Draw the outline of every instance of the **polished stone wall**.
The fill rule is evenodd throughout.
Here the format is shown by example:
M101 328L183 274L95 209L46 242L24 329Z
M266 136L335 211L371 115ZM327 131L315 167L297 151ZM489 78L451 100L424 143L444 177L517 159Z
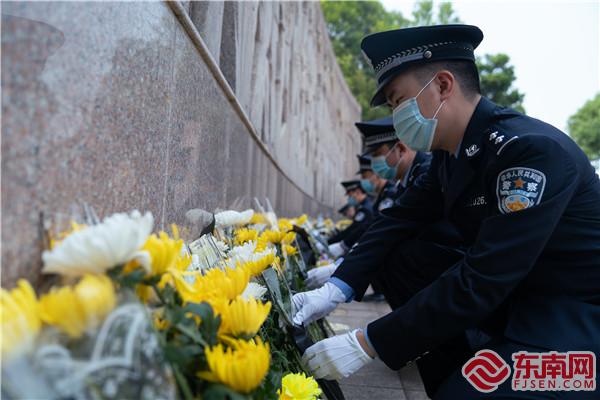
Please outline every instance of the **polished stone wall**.
M90 204L101 216L134 208L153 211L158 228L183 221L185 210L197 207L208 209L251 206L253 197L269 198L278 214L294 216L303 212L328 214L343 201L339 179L353 175L360 143L353 125L361 111L346 87L332 52L318 3L235 3L163 3L54 2L50 3L2 2L2 285L11 285L19 276L38 279L43 242L41 224L59 213L69 214L83 202ZM202 55L194 30L212 58ZM177 8L185 11L186 19L175 13ZM220 73L228 85L223 85L217 78Z

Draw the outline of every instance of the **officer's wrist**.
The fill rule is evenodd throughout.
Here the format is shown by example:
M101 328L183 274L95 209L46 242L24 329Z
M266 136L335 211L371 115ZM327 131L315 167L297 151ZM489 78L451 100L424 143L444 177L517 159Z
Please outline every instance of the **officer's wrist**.
M364 333L362 329L360 329L356 331L356 336L359 343L364 352L372 358L376 358L376 352L369 345L365 337Z

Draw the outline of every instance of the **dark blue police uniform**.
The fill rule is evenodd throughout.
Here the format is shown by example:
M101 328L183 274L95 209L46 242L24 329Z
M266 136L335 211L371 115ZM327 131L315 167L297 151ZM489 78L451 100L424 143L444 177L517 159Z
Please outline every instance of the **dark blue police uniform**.
M386 247L417 234L422 226L441 218L449 218L469 245L465 256L440 277L390 314L368 325L368 335L380 358L391 368L397 369L467 329L478 327L497 339L490 348L501 351L519 343L524 351L528 348L562 351L593 351L600 355L600 203L600 182L585 154L568 136L550 125L496 105L482 97L471 119L456 157L445 152L434 152L431 168L406 190L397 205L374 223L334 275L352 287L357 299L361 298L373 272L369 266L382 262ZM456 390L474 391L462 377L462 384L448 385L451 393L440 390L442 398L458 394Z
M443 219L449 220L461 234L467 247L464 255L438 278L391 313L369 324L365 333L380 357L389 367L397 369L465 332L483 332L493 339L487 342L471 343L474 351L480 346L496 351L511 365L511 354L516 351L591 351L600 356L600 181L585 154L567 135L552 126L481 98L464 133L462 142L454 155L444 151L434 151L430 169L403 193L396 205L374 222L332 277L350 286L356 299L361 300L368 283L377 272L369 267L384 262L388 248L418 236L428 224ZM402 29L370 35L360 45L374 69L378 86L371 105L385 104L385 88L400 73L413 66L447 60L474 63L474 50L484 37L477 27L462 24ZM459 368L440 388L435 399L488 398L598 398L598 392L514 392L508 380L492 393L478 393L462 376Z
M356 212L353 218L352 224L347 228L328 239L328 244L343 242L346 248L350 249L363 234L371 223L373 218L373 207L371 198L367 196L363 201L356 206ZM356 189L361 187L359 180L353 180L351 181L345 181L341 183L347 191Z

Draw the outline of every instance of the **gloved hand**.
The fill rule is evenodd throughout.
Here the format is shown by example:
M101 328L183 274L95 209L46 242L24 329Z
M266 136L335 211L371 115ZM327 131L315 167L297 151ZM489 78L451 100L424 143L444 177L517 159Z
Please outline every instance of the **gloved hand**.
M329 251L333 256L337 258L343 256L346 252L347 250L342 241L335 243L328 246Z
M298 293L292 297L293 311L294 312L293 321L297 326L306 325L327 315L336 308L338 304L346 300L345 296L339 287L329 281L320 288L306 292Z
M319 267L314 268L308 271L308 277L305 282L308 289L315 289L321 287L331 276L335 271L337 269L337 265L335 264L330 264Z
M344 334L332 337L318 342L306 350L303 356L303 361L313 373L316 379L321 379L338 380L343 377L347 377L359 369L373 360L363 349L360 344L356 335L359 329Z

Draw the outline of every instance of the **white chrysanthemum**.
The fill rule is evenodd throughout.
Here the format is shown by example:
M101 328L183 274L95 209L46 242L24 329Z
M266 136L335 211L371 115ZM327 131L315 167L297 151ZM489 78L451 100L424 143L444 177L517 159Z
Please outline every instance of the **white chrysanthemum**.
M276 214L273 212L271 211L264 214L271 227L274 229L279 230L278 227L278 220Z
M245 262L251 258L256 248L256 241L250 241L241 245L233 247L229 254L230 258L241 262Z
M67 276L78 276L88 273L103 273L109 269L126 263L134 258L143 258L149 256L145 251L139 251L152 231L153 225L153 215L148 212L142 216L140 212L136 210L129 215L125 213L118 213L106 218L99 225L93 225L71 234L50 251L44 251L42 256L44 264L43 273L56 273Z
M259 300L264 300L264 296L267 291L266 287L258 283L254 282L249 282L244 291L241 295L245 300L249 300L251 296L252 298Z
M249 223L253 216L254 212L251 208L242 212L232 211L234 210L223 211L215 214L215 221L216 225L221 227L236 226L240 226Z

